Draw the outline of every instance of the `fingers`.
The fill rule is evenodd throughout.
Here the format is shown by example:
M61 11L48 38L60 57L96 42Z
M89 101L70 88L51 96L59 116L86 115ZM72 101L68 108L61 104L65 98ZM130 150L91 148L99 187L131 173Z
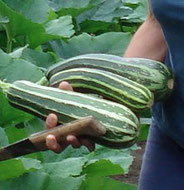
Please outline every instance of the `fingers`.
M94 143L87 139L80 139L80 144L86 147L88 147L86 148L90 151L88 152L91 152L95 150L95 143Z
M59 85L59 89L71 91L73 91L73 89L71 85L69 83L65 81L61 82Z
M90 152L94 151L95 147L94 143L92 143L88 140L86 139L82 139L78 140L75 136L71 135L68 135L66 138L66 142L62 142L62 145L58 143L57 142L57 141L54 135L48 135L46 138L46 144L49 150L51 150L56 153L60 153L62 151L69 145L70 145L74 148L79 148L83 145L87 147L87 148Z
M87 147L87 149L91 152L95 150L95 144L91 142L87 139L77 139L77 137L72 135L68 135L66 139L67 143L72 145L73 148L80 148L83 144L83 146Z
M46 138L46 144L49 150L51 150L56 153L59 153L65 149L67 145L66 146L63 142L62 146L59 144L58 144L56 139L54 135L48 135Z
M73 148L80 148L81 146L80 142L79 141L76 137L77 136L70 135L69 134L66 138L67 143L72 145Z
M48 135L46 138L46 144L49 150L51 150L55 152L56 153L58 153L62 151L66 146L67 145L62 145L62 146L58 143L57 142L57 141L54 135ZM47 118L46 117L45 128L48 129L52 128L56 126L58 121L57 116L54 114L49 114Z
M46 119L45 126L46 129L49 129L56 126L58 121L57 116L56 115L51 113L51 115L50 113Z

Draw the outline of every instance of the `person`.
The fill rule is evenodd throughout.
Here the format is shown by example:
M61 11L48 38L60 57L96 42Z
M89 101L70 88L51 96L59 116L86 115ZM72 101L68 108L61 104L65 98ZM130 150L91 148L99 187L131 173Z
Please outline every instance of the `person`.
M150 10L147 20L143 23L134 36L127 49L124 56L127 57L142 57L160 61L165 63L172 71L174 73L175 79L174 89L170 97L164 102L155 103L152 109L152 123L150 129L143 160L139 181L138 190L183 190L184 188L184 131L184 65L183 50L184 40L183 36L184 30L184 2L180 0L176 1L170 0L149 0Z
M170 97L166 101L155 103L152 109L152 122L150 129L142 164L139 181L138 188L140 190L180 190L184 189L184 128L184 75L183 50L184 40L183 36L184 32L184 2L180 0L176 1L170 0L150 0L150 10L146 21L142 24L134 35L123 57L138 57L147 58L163 62L165 64L172 70L175 76L175 87ZM86 139L80 141L74 136L68 136L67 141L63 146L59 145L53 136L47 136L47 144L50 149L56 152L63 150L69 143L75 148L85 145L90 151L94 150L94 144ZM52 114L47 117L46 124L47 128L56 126L57 118ZM60 88L68 90L72 90L71 86L67 83L60 84Z

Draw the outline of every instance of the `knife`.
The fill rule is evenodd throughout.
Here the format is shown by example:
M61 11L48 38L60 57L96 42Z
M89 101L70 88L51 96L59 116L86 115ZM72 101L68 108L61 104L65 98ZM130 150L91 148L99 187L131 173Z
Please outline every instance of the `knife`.
M84 118L73 121L63 125L60 125L51 129L44 130L40 132L32 134L32 135L27 138L24 139L16 142L7 146L1 148L0 151L0 161L2 161L17 157L36 152L48 150L47 146L46 145L46 136L50 134L54 135L56 137L57 141L61 143L61 142L66 140L66 136L70 134L70 135L74 135L78 137L87 136L100 136L105 134L106 132L106 128L96 119L92 116L89 116Z

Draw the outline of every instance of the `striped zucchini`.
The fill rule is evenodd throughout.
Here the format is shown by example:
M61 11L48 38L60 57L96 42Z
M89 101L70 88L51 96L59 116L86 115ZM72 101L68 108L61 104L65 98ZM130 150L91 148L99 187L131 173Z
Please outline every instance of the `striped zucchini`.
M124 77L143 85L147 88L154 93L155 101L159 101L164 99L170 93L173 88L174 81L173 76L170 70L163 64L159 62L148 59L140 58L125 58L113 55L103 54L85 54L68 59L58 63L49 68L45 75L49 81L51 77L60 71L76 68L82 67L87 68L93 68L101 70L106 70Z
M128 107L134 111L139 111L150 108L153 103L153 94L146 87L124 77L106 71L88 68L74 68L76 69L71 69L59 72L53 75L52 76L49 81L51 86L57 87L61 81L68 81L74 89L74 91L85 92L89 92L100 95L106 98L111 100L122 104Z
M7 95L8 100L11 105L21 110L25 111L45 120L49 113L55 113L58 117L59 123L61 124L69 122L73 120L82 118L91 115L95 117L105 126L107 131L105 135L101 137L93 139L96 142L102 145L109 147L118 148L122 148L130 146L135 142L138 136L139 128L139 121L137 117L131 110L124 106L120 104L83 94L71 91L60 90L56 88L42 86L26 81L17 81L11 84L0 82L0 86L4 91Z

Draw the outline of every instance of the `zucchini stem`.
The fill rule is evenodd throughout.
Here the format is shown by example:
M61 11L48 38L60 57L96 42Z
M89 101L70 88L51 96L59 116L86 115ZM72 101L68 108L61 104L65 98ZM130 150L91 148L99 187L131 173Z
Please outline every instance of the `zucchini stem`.
M36 84L44 86L48 86L49 84L49 82L45 76L43 77L38 81L37 80Z
M169 79L167 83L168 88L171 90L174 88L174 79Z
M9 88L11 85L10 83L2 82L4 81L0 80L0 89L4 92L2 93L7 94L7 92Z

